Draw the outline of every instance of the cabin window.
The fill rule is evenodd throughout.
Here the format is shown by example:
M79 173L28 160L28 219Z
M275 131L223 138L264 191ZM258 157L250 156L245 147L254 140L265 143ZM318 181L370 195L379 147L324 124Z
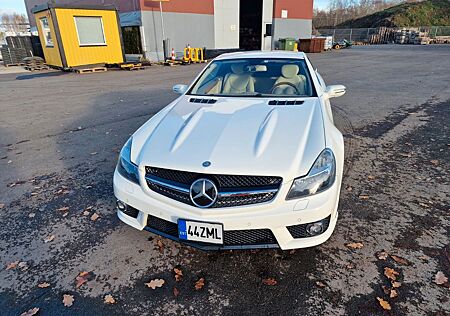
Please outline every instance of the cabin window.
M50 28L49 23L47 17L44 17L40 19L42 30L44 36L45 44L46 47L54 47L54 43L53 42Z
M90 17L84 16L82 17L78 16L74 18L80 46L99 46L106 45L106 40L105 40L103 24L102 17Z

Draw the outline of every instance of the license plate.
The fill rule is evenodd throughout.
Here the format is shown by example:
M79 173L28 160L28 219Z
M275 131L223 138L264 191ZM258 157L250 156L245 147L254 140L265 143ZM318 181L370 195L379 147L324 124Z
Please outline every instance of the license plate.
M179 238L182 240L195 241L218 244L223 244L223 224L208 223L179 219L178 222L178 226Z

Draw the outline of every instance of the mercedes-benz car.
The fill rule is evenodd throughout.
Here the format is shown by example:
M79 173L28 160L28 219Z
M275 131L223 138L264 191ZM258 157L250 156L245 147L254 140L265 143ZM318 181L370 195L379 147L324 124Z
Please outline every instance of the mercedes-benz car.
M117 199L117 214L122 221L136 229L149 231L167 238L205 249L273 248L290 249L314 246L324 242L332 235L338 216L338 204L343 171L344 153L343 136L335 126L329 99L345 94L346 88L341 85L326 85L304 53L274 51L270 52L242 52L225 54L213 59L190 85L176 85L172 89L181 95L151 118L132 135L122 149L114 175L114 193Z

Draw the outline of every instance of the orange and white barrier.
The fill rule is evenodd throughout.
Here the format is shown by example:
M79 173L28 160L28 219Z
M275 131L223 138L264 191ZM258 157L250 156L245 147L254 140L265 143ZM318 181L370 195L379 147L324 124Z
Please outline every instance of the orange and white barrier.
M176 56L175 57L175 53L174 48L172 48L171 55L171 60L174 61Z

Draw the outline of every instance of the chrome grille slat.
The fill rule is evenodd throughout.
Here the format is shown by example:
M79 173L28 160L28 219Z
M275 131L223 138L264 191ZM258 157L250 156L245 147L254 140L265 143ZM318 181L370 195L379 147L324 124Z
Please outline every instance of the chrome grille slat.
M218 192L218 198L215 204L210 207L215 208L239 206L269 202L276 196L282 181L282 177L266 176L251 176L229 175L203 174L152 167L146 167L146 178L148 187L154 191L165 196L187 204L193 205L190 199L189 189L191 184L197 179L205 177L210 179L217 184Z

